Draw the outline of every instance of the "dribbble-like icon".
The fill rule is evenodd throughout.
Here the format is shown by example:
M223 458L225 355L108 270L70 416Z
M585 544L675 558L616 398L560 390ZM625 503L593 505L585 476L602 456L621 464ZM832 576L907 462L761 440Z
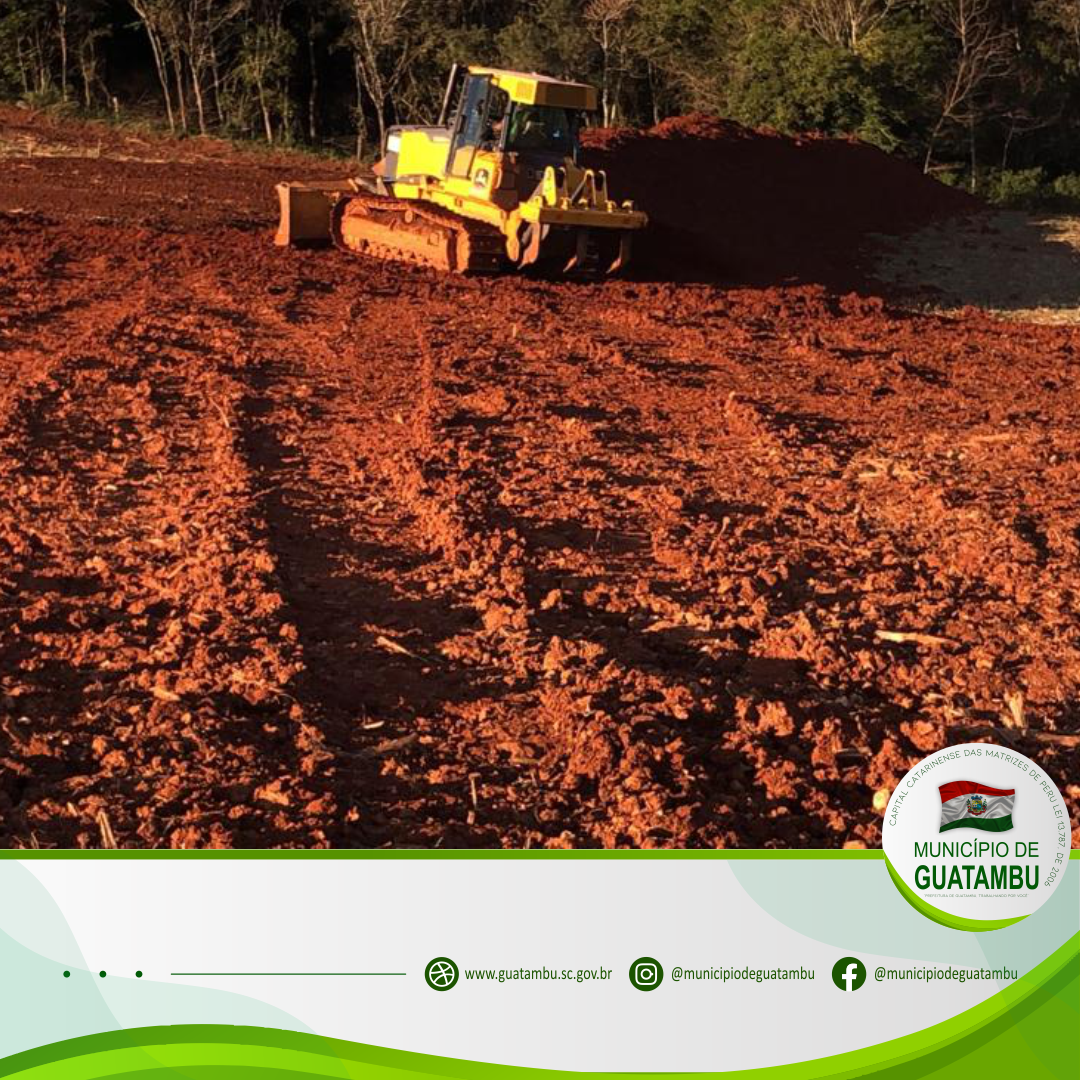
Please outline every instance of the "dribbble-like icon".
M451 959L447 957L437 957L430 961L426 967L424 973L427 984L436 991L448 991L456 985L459 977L459 970L457 964Z

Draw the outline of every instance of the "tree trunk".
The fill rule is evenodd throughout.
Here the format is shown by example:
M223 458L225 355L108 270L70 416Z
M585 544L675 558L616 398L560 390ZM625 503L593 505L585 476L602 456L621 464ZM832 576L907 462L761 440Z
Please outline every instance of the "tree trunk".
M208 134L204 96L201 75L193 63L190 74L193 94L195 101L200 134L204 136Z
M45 58L46 54L41 37L40 30L36 30L32 44L36 69L35 77L37 93L44 95L49 88L50 83L48 66Z
M923 170L924 174L929 174L932 161L932 155L936 140L944 124L944 117L941 117L935 125L930 134L928 141L924 162Z
M380 153L383 146L385 146L386 124L385 114L386 106L386 98L384 94L376 103L376 111L378 126Z
M601 41L602 61L602 76L601 91L603 123L605 127L611 127L611 111L609 93L609 49L608 26L605 21L602 25Z
M146 28L162 90L170 134L175 134L176 126L167 71L160 41L156 32L144 18L144 24Z
M210 64L212 79L212 95L216 117L219 125L224 125L225 119L221 103L220 86L221 82L220 71L217 53L216 43L211 38L210 49Z
M190 82L196 109L196 114L200 135L204 136L208 134L204 85L204 75L207 66L206 57L205 40L202 35L206 28L196 21L199 17L198 13L192 11L188 17L187 51Z
M58 35L61 57L61 94L63 102L67 102L69 83L68 75L69 61L67 28L68 14L68 3L58 1L56 5Z
M616 124L621 116L620 104L622 100L622 92L623 78L622 74L624 66L620 59L618 71L614 79L613 87L611 97L611 125Z
M1012 141L1016 131L1016 124L1010 121L1008 132L1003 147L1000 167L1004 170L1007 168L1008 157Z
M92 104L92 87L96 65L95 48L92 36L84 40L79 50L78 56L80 73L83 84L83 96L85 108L89 110Z
M365 123L363 111L363 87L359 59L354 57L354 67L356 102L356 157L358 162L363 160L365 145Z
M268 144L272 145L274 140L272 122L264 88L261 80L257 85L257 91L260 108L263 120L265 137Z
M977 160L976 133L974 117L969 119L969 141L970 163L970 171L969 190L972 195L976 194L977 184Z
M188 131L188 126L186 98L183 75L183 62L179 49L174 45L172 53L173 68L177 105L181 130L185 135Z
M16 40L17 58L18 66L24 95L29 93L31 85L29 79L27 67L22 48L22 38Z
M308 140L313 144L317 142L318 135L317 128L317 113L318 75L313 37L314 33L313 27L309 27L308 42L308 49L310 76L310 80L308 100Z

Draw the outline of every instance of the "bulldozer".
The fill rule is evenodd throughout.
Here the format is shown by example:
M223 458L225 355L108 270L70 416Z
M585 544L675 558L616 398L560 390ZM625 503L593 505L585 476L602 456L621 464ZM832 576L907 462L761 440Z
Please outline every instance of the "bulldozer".
M486 67L453 65L447 82L438 121L434 126L401 125L388 128L373 174L338 182L290 182L277 185L281 218L275 241L281 246L331 242L345 251L422 265L453 273L496 273L533 267L577 277L596 277L620 273L629 265L634 234L647 225L647 216L629 201L617 202L610 196L605 172L580 165L578 135L585 115L598 107L595 87L534 74Z

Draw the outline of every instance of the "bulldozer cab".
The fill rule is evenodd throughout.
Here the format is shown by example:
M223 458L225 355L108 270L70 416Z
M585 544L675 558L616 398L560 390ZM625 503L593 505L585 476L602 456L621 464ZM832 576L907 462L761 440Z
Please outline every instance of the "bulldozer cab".
M576 161L581 114L596 107L596 90L583 84L561 82L544 76L493 69L473 68L463 71L455 65L448 82L439 123L446 126L451 102L457 100L450 129L450 145L447 166L448 176L469 177L476 154L480 150L517 153L554 159L569 158Z

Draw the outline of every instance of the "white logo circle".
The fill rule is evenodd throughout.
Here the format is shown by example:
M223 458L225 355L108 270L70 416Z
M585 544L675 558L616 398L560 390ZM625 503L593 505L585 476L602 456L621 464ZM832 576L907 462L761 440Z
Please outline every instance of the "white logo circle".
M883 847L898 888L912 904L930 918L956 928L982 930L1001 928L1036 911L1049 897L1067 869L1071 839L1068 810L1054 782L1035 762L1014 750L990 744L967 744L943 749L923 759L902 778L889 800L883 823Z

